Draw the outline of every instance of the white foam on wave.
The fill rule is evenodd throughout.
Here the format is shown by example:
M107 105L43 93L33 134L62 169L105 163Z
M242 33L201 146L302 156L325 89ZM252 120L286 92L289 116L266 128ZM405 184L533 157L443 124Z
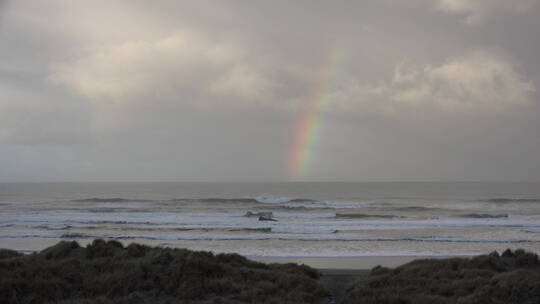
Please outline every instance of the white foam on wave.
M226 213L222 212L206 213L197 213L184 212L180 213L174 213L179 216L196 217L245 217L246 213Z
M437 219L444 220L460 221L481 220L501 221L522 220L526 221L531 220L540 220L540 215L523 215L501 214L476 214L479 217L474 217L475 214L468 214L464 216L437 217Z
M335 218L337 214L333 213L310 213L288 212L267 212L268 214L272 214L272 218L289 218L293 219L296 218L300 219L304 218L306 219L329 218ZM197 217L247 217L256 215L260 213L266 213L264 212L250 212L246 212L242 213L177 213L178 216Z
M330 201L320 202L308 202L290 203L285 206L293 208L298 207L303 207L307 209L351 209L367 207L371 206L374 203L368 202L362 202L352 201L348 202L342 201Z
M274 197L260 196L255 198L254 199L258 202L263 203L276 204L280 204L289 202L295 199L296 198L288 197Z
M13 233L4 233L0 234L0 238L59 238L62 236L57 234L43 233L15 233L11 232Z
M520 215L498 218L464 218L454 217L427 219L387 219L383 220L365 219L335 219L336 213L314 213L280 212L272 214L279 222L266 222L259 221L255 218L246 217L244 213L185 213L163 212L130 212L108 213L84 212L34 212L28 213L13 214L0 220L0 227L9 227L15 223L38 223L46 229L52 230L56 229L61 230L74 223L89 224L99 224L122 225L126 224L141 225L160 225L181 228L249 228L272 227L319 227L323 229L373 230L384 229L405 229L439 227L507 227L540 228L540 215L524 216Z
M33 212L31 213L25 213L15 214L6 221L0 224L7 227L13 223L42 223L49 226L73 223L134 224L163 225L172 225L185 223L196 219L200 222L199 218L239 218L238 222L253 221L253 219L249 219L246 212L229 213L225 212L200 212L196 213L190 212L92 212ZM337 217L335 213L310 213L288 212L272 213L274 218L291 219L312 219L333 218ZM235 221L227 221L227 223L235 223Z
M433 209L459 210L457 211L484 210L497 210L500 208L495 208L496 206L487 203L481 202L443 202L445 203L431 204L423 207Z
M531 233L540 233L540 229L525 229L521 230L522 232Z
M333 234L338 232L338 230L314 230L298 229L294 229L278 227L272 227L271 230L272 233L289 234Z
M11 223L16 222L18 223L23 222L34 223L32 222L47 223L113 223L165 224L172 224L186 220L192 217L243 217L246 213L187 213L165 212L32 212L26 213L14 214L7 222Z
M372 205L374 203L370 202L364 202L352 201L348 202L342 201L327 201L322 203L325 204L323 205L340 209L341 208L345 209L352 208L367 207Z
M335 218L337 214L333 213L296 213L290 212L292 213L273 212L273 216L276 218L290 218L307 219L328 218Z
M511 219L529 220L540 220L540 215L509 215L508 218Z
M91 206L95 208L99 208L114 209L116 208L129 209L141 208L155 206L156 204L160 204L163 202L159 201L146 202L138 201L122 201L120 202L101 202L89 203L85 203L85 206Z
M69 225L65 225L59 224L61 225L34 225L29 227L32 228L43 229L52 230L65 230L71 228L71 226Z
M485 221L474 223L470 223L462 221L449 222L425 221L385 221L328 221L310 222L306 221L302 222L282 221L276 222L246 221L238 222L230 221L226 222L218 221L191 222L181 221L177 221L169 222L165 221L155 222L145 221L144 219L138 220L132 220L82 219L80 220L63 220L62 223L97 224L126 225L124 224L141 225L170 226L176 228L255 228L280 225L302 227L335 227L340 229L345 228L349 230L362 230L394 229L399 228L406 229L436 227L460 227L464 228L471 227L540 227L540 223L510 222Z
M369 220L347 221L287 221L271 222L249 221L235 222L231 221L227 222L218 221L194 222L159 223L165 225L174 225L189 228L195 227L206 228L231 228L270 227L276 227L280 226L295 227L336 227L336 229L348 228L350 230L356 229L361 230L396 229L442 227L458 227L462 228L473 227L540 227L540 222L536 221L508 221L504 219L476 219L467 221L461 220L442 220L435 219L431 220Z
M361 242L429 242L468 243L536 243L540 242L535 240L507 239L476 239L454 238L435 237L417 238L409 238L361 237L329 237L285 236L281 235L277 236L259 235L241 235L237 236L227 235L180 235L176 234L172 235L168 234L158 235L142 235L120 234L115 235L109 234L97 235L81 234L76 233L72 234L60 234L13 233L9 234L0 234L0 238L51 238L76 239L95 238L120 239L162 240L160 241L266 241L270 240L291 241L313 241L311 242L332 241Z

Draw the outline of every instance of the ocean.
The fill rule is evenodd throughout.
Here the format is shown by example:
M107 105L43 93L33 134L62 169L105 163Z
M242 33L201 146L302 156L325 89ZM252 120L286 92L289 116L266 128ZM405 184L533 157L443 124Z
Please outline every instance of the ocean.
M325 257L477 255L508 248L520 248L540 253L540 183L430 183L418 182L324 183L298 182L294 183L0 183L0 248L9 248L25 252L37 251L63 240L75 240L84 245L96 238L116 239L126 244L133 242L161 246L177 247L218 252L233 252L252 257ZM276 221L260 221L260 215Z

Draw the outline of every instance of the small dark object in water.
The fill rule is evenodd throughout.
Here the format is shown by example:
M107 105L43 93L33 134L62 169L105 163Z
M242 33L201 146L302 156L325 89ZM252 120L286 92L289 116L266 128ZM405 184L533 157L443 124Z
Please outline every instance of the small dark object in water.
M272 218L273 216L273 214L274 213L265 211L261 212L255 212L249 211L243 216L250 217L263 217Z
M277 222L277 220L270 217L260 216L259 219L259 221L272 221Z

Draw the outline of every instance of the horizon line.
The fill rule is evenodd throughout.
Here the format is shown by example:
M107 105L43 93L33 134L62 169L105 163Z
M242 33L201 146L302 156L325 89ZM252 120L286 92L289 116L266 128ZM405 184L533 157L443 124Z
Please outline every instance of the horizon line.
M285 180L281 181L277 180L263 181L231 181L209 180L195 180L191 181L181 180L174 180L166 181L168 180L151 181L107 180L100 181L94 180L77 180L75 181L0 181L0 184L47 184L72 183L76 184L83 183L211 183L234 184L255 184L276 183L274 184L283 183L281 184L288 183L540 183L540 180L461 180L360 180L362 181L354 180L317 180L291 181Z

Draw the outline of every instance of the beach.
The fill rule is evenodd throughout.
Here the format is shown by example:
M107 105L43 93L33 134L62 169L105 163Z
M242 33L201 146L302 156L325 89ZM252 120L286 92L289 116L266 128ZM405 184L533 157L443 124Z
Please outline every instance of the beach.
M380 256L358 257L341 257L337 258L327 257L292 257L288 258L280 257L262 257L248 256L249 259L265 263L289 263L304 264L323 271L330 270L331 273L342 271L345 273L349 270L354 271L365 271L377 266L389 267L393 268L418 259L439 259L450 258L453 256Z
M320 279L321 283L329 290L331 295L328 303L337 303L343 298L345 294L347 289L354 283L359 281L364 280L369 276L370 270L368 269L349 269L351 270L343 269L318 269L322 275Z
M102 239L125 251L134 246L151 246L155 252L173 250L202 252L212 258L227 254L242 256L271 268L311 269L307 273L321 273L316 282L306 281L321 287L320 298L311 298L303 291L291 291L290 298L301 297L307 303L320 300L327 304L342 301L347 291L356 292L346 297L364 300L366 293L362 282L393 282L389 270L418 260L441 261L441 264L427 264L421 267L437 269L441 267L456 279L460 275L444 261L456 259L466 261L494 252L501 254L507 250L524 249L532 255L540 252L540 185L532 183L38 183L0 184L0 247L32 257L36 253L61 242L75 242L82 247L90 246L98 239ZM492 279L499 280L500 271L514 272L516 265L511 258L494 258L497 269L488 268L490 279L484 282L488 287ZM477 262L458 262L464 267L483 270L484 264ZM230 283L214 283L210 289L220 286L232 292ZM261 288L270 292L274 283L264 283ZM243 298L252 299L256 296L246 289ZM426 282L437 283L426 270ZM368 275L377 269L375 277ZM424 297L421 293L410 297ZM536 280L533 272L531 282ZM389 293L381 289L381 294Z
M265 263L286 263L305 264L318 270L321 274L320 281L331 292L331 298L323 303L339 303L346 293L347 289L351 287L354 283L367 280L371 271L374 267L381 266L391 268L395 268L418 259L446 259L452 257L446 256L371 256L367 257L344 257L338 258L318 257L272 258L248 257L251 259Z

